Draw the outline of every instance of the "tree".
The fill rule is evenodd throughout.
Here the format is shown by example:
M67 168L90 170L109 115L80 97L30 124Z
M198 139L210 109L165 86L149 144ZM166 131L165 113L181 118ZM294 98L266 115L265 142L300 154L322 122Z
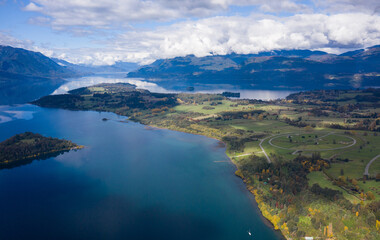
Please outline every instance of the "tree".
M356 179L352 179L352 184L356 186L357 186L358 183Z
M310 133L313 132L314 128L313 130L313 127L309 126L307 126L304 128L306 132Z
M317 160L321 159L321 155L320 152L313 152L312 154L312 158L311 159L314 164Z
M367 199L370 200L374 200L375 198L374 194L370 191L368 191L366 195L367 195Z

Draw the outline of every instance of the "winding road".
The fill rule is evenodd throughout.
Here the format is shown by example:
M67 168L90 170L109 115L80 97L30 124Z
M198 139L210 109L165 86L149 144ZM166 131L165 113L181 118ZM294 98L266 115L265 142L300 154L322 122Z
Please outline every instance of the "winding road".
M272 135L267 137L260 140L259 146L266 158L269 164L270 163L272 162L262 145L267 139L269 139L268 143L272 146L278 148L286 150L291 150L290 148L286 148L284 147L278 146L272 143L272 140L285 135L292 134L290 133L286 133L274 136ZM351 144L346 146L328 149L316 149L314 150L310 149L296 150L292 153L295 154L300 151L327 151L343 149L348 148L354 146L357 142L355 138L348 136L343 136L349 138L353 141L352 142ZM380 155L379 155L372 159L366 167L365 175L367 173L368 175L368 169L370 164L377 159ZM253 153L245 153L247 154L242 154L234 157L240 157L250 155ZM319 138L320 139L329 135L334 134L336 134L334 132L330 132L330 133L324 135Z
M343 136L349 138L354 142L351 144L346 146L334 148L328 149L302 149L303 152L304 151L327 151L343 149L348 148L355 145L357 142L355 138L348 136ZM279 146L276 145L272 143L272 139L273 140L280 137L287 135L288 134L280 134L282 135L275 136L271 138L268 142L271 146L282 149L287 150L292 150L292 149ZM319 138L320 139L327 136L331 134L334 134L334 132L329 133ZM300 151L302 150L300 148L300 150L296 150L297 152ZM299 134L294 134L297 135ZM342 136L344 135L339 135ZM260 146L261 148L261 145Z
M271 160L267 154L262 146L262 143L267 139L273 136L268 136L270 137L267 137L263 139L260 141L259 146L266 157L269 164L270 162L271 164Z
M259 147L261 148L262 152L265 156L269 164L270 162L271 164L271 160L268 155L264 149L262 145L264 141L270 138L270 139L268 142L271 146L276 147L282 149L291 150L288 148L286 148L275 145L271 142L273 139L289 134L290 133L284 134L283 134L276 136L269 136L260 140ZM305 151L323 151L336 150L341 149L348 148L355 145L357 142L355 138L348 136L344 136L352 139L353 143L347 146L329 149L309 150L302 150ZM370 161L366 166L365 168L364 175L368 176L369 174L369 168L372 163L379 158L380 158L380 154L371 159ZM234 157L240 157L250 155L253 153L247 153L245 154L244 154L236 156ZM330 133L325 135L319 138L320 139L331 134L334 134L334 132L332 132ZM299 151L301 150L296 150L293 154Z
M367 164L365 168L364 175L367 176L369 175L369 168L372 163L377 159L380 157L380 154L375 157Z

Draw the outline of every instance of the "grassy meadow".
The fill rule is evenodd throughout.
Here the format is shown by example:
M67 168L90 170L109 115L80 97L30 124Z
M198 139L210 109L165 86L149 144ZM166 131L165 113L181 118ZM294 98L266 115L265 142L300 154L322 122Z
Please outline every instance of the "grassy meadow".
M380 154L380 92L375 90L349 90L313 91L294 94L282 100L270 101L230 99L214 94L179 94L175 95L155 94L143 91L138 92L118 86L118 88L101 85L86 89L74 96L70 96L71 105L61 103L56 95L45 101L36 102L41 106L58 107L81 110L108 111L127 116L132 120L148 125L212 137L220 140L226 143L226 153L237 167L236 175L242 178L246 183L248 190L252 192L264 217L271 221L275 229L279 229L287 239L300 239L307 235L326 239L380 239L380 158L369 167L369 176L364 176L365 167L373 158ZM56 104L50 104L56 99Z

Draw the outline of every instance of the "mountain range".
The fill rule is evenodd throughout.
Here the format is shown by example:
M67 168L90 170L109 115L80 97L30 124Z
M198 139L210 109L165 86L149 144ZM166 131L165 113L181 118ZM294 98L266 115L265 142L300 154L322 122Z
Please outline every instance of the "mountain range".
M45 95L49 94L65 82L63 78L78 76L77 73L61 66L48 57L38 52L29 51L21 48L15 48L7 46L0 46L0 105L5 104L24 103L35 99Z
M326 53L322 51L300 50L279 50L263 52L256 54L242 54L212 55L204 57L197 57L193 55L157 60L151 64L140 67L134 63L118 62L110 66L94 66L79 64L73 64L60 59L49 58L41 53L7 46L0 46L0 104L20 103L31 101L44 95L49 94L64 83L64 78L77 77L104 72L129 72L126 77L137 77L157 82L162 86L169 89L182 90L207 85L209 89L215 88L216 84L227 85L242 89L289 89L294 90L380 87L380 44L369 48L347 52L339 55Z
M339 55L326 53L322 51L300 50L278 50L253 54L242 54L214 55L203 57L197 57L193 55L157 60L149 65L143 66L137 70L128 73L127 77L137 77L159 82L166 87L174 86L178 88L203 84L228 84L250 89L292 89L297 90L312 89L357 88L375 86L380 86L380 44L369 48L344 53Z
M125 62L119 61L111 65L99 65L97 66L85 64L74 64L61 59L53 58L51 59L54 61L61 66L62 66L72 71L86 75L94 74L99 73L105 73L130 72L130 71L138 69L139 65L136 63Z
M20 48L15 48L7 46L0 46L0 77L13 75L21 75L31 77L56 78L63 78L75 76L76 72L61 66L51 59L43 54L38 52L30 51Z
M80 77L102 72L126 72L137 68L137 64L133 63L118 62L113 65L107 66L93 66L73 64L63 60L47 57L41 53L13 47L0 45L0 105L4 104L25 103L36 99L42 96L50 94L61 85L65 82L64 78Z

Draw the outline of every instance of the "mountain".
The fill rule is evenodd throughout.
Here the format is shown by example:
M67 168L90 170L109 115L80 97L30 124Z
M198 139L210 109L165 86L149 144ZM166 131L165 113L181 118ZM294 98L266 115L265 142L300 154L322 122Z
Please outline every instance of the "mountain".
M67 69L87 75L87 74L102 73L128 72L138 69L139 65L135 63L125 62L123 62L119 61L112 65L102 65L98 66L82 64L74 64L61 59L53 58L51 59L54 61L58 64L67 68Z
M0 105L5 104L25 103L45 95L51 94L56 89L65 82L64 78L78 77L91 74L105 72L127 72L138 68L138 65L134 63L117 62L113 65L107 66L94 66L73 64L63 60L50 58L38 52L29 51L21 48L15 48L8 46L0 46Z
M77 74L73 71L61 66L49 58L42 54L38 52L29 51L24 49L19 48L15 48L7 46L0 46L0 77L1 73L16 74L28 76L38 77L53 78L60 78L71 77Z
M78 76L78 73L65 67L61 66L49 58L40 53L19 48L15 48L7 46L0 46L0 105L5 104L25 103L45 95L49 94L65 82L63 78Z
M321 51L301 50L278 50L253 54L232 54L201 57L189 56L158 60L151 64L144 66L133 72L128 73L127 77L137 77L151 79L155 81L160 81L163 86L170 88L183 88L187 86L196 86L202 84L228 84L244 88L269 89L314 89L319 88L323 89L336 88L354 88L380 85L380 44L369 48L338 55L330 54Z

